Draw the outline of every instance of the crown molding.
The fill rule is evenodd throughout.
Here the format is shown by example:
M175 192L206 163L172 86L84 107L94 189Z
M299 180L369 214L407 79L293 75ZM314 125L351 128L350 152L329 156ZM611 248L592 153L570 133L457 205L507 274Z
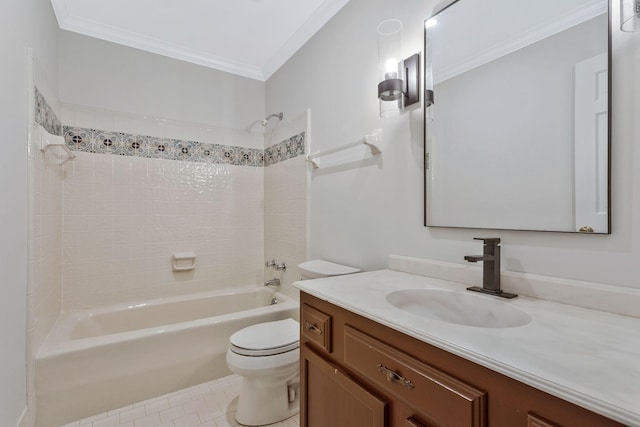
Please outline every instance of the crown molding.
M67 15L58 20L60 28L92 37L180 60L258 80L263 80L263 74L260 67L250 65L232 61L225 58L213 56L151 37L99 22L72 15Z
M132 31L74 15L70 12L64 0L52 0L53 9L60 28L69 31L138 49L230 73L241 76L261 81L265 81L279 68L345 5L350 0L331 0L322 4L311 16L277 52L263 67L234 61L220 56L215 56Z

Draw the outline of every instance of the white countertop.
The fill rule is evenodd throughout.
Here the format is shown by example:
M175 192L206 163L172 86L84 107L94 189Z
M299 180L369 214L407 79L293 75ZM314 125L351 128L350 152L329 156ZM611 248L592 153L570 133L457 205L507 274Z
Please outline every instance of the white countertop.
M640 427L640 318L631 317L522 296L507 301L530 314L533 320L524 326L511 328L485 328L465 326L429 319L400 310L386 301L385 294L402 289L444 288L465 291L466 285L459 283L390 270L382 270L352 275L296 282L295 286L307 293L370 319L556 396L627 425Z

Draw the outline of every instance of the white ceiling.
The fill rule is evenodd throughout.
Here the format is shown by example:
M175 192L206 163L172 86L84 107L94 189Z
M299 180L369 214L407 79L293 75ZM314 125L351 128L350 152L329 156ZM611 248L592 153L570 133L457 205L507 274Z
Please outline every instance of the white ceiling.
M59 25L63 29L209 67L258 80L266 80L350 0L51 0Z

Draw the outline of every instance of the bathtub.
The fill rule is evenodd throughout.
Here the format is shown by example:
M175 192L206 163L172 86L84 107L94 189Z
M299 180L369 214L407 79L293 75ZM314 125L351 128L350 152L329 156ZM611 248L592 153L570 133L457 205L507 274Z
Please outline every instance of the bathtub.
M266 288L253 287L242 288L152 301L63 314L57 321L36 356L36 414L38 427L57 427L76 420L231 374L224 361L230 335L241 328L260 322L298 317L299 304L285 295ZM274 296L278 303L270 304Z

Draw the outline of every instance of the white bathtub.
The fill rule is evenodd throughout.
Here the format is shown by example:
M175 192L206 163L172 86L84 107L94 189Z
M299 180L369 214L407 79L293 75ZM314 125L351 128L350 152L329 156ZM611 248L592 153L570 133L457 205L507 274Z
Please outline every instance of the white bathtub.
M269 289L254 287L244 288L151 301L145 303L110 307L66 314L59 318L38 353L36 359L36 414L38 427L55 427L89 416L221 377L230 373L226 365L225 355L231 333L252 324L291 317L298 319L298 303L287 296ZM273 296L278 300L277 304L270 305Z

